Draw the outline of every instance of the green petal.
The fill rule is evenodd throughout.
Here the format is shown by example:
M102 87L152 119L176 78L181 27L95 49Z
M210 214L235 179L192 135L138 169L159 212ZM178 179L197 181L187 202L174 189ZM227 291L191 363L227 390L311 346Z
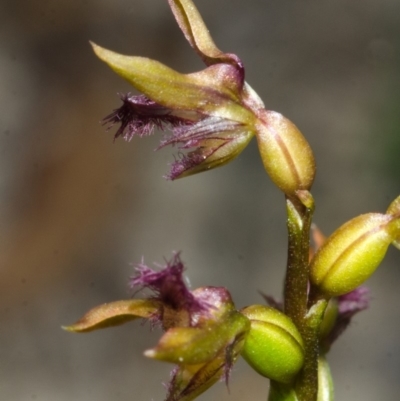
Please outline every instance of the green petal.
M189 154L189 156L198 155L203 156L204 160L200 163L182 171L183 172L174 178L181 178L196 174L201 172L206 171L225 165L237 157L245 148L253 137L253 132L239 131L224 137L224 133L220 133L216 136L220 135L221 139L207 139L202 141L201 147ZM226 142L230 135L233 140Z
M243 346L245 339L245 334L243 333L238 335L228 347L222 347L213 358L205 363L193 365L179 365L175 370L169 388L168 395L166 401L190 401L196 398L224 376L227 383L231 367L236 361Z
M226 360L226 356L224 348L218 354L215 358L206 363L198 365L189 365L179 366L175 372L174 376L170 385L169 392L166 401L190 401L195 399L219 380L225 374ZM231 362L235 363L239 353L234 351L234 355Z
M168 330L160 340L156 347L145 352L145 356L164 361L179 364L187 364L191 365L204 363L209 361L217 355L221 349L225 348L234 342L236 338L244 337L248 330L250 325L249 320L241 314L235 311L226 316L223 321L205 326L201 328L190 327L188 328L173 328Z
M65 330L78 333L87 332L108 327L120 325L129 321L139 318L148 318L155 317L160 314L161 305L158 301L152 300L142 300L124 300L103 304L92 309L82 317L79 321L72 325L68 326L62 326Z

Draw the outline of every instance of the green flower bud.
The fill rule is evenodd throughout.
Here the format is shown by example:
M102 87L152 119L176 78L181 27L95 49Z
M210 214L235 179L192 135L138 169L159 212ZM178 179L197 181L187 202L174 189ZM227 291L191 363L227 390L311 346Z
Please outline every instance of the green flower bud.
M261 375L281 383L290 383L301 368L304 361L304 347L302 338L296 327L290 318L281 312L271 307L260 305L253 305L240 310L244 315L249 318L251 322L251 326L242 351L242 355L247 362Z
M319 249L312 259L310 266L310 280L326 296L339 296L352 291L367 280L379 265L386 253L388 246L400 236L400 215L371 213L354 218L346 223L333 233Z
M286 194L290 196L295 194L297 190L309 190L313 182L315 174L315 163L312 151L307 141L295 125L290 121L279 113L271 111L261 110L259 113L259 120L256 126L256 135L260 152L265 169L274 183Z

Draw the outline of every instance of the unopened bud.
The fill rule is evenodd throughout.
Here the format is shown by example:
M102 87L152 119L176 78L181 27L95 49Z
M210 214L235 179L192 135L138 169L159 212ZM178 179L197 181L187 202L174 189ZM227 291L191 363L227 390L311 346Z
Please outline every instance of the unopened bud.
M311 281L325 296L339 296L352 291L367 280L379 265L386 253L388 246L400 236L400 215L371 213L356 217L343 225L330 236L313 257L310 267L311 271L310 275Z
M251 323L251 327L242 350L242 355L247 362L261 375L281 383L290 383L301 368L304 361L304 350L303 341L300 334L291 319L281 312L271 307L260 305L253 305L240 310L244 315L250 319Z
M259 119L256 125L256 135L261 156L265 168L274 183L287 195L294 195L297 190L309 190L313 182L315 174L315 163L312 151L307 141L295 125L281 114L271 111L262 110L259 115Z

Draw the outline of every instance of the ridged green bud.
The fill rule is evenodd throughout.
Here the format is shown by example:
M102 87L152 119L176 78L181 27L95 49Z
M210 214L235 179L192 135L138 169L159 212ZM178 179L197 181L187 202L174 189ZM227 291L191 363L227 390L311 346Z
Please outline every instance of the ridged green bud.
M398 239L400 235L400 214L387 214L369 213L355 218L346 223L333 233L319 249L312 259L310 267L310 280L325 296L337 296L345 294L353 290L366 281L380 264L390 244Z
M281 312L271 307L260 305L253 305L240 310L251 322L251 326L241 353L244 359L261 375L281 383L290 383L301 368L304 362L304 347L302 338L296 327L290 318Z
M311 149L307 141L297 127L289 120L277 112L263 110L259 112L259 119L256 125L256 135L259 149L264 167L272 180L287 196L293 196L299 190L309 190L313 182L315 174L315 160Z

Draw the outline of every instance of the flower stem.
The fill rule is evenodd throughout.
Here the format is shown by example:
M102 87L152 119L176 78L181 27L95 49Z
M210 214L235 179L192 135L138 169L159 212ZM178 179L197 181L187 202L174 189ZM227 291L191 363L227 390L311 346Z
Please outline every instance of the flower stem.
M288 256L284 295L285 313L293 320L300 330L300 328L307 312L308 288L309 265L308 261L309 253L309 240L311 220L313 210L305 206L297 199L287 197L286 200L288 219L287 218L288 236Z
M286 202L288 217L287 221L288 233L288 258L284 292L285 312L293 321L299 329L305 344L305 362L296 384L296 393L300 401L316 401L318 392L318 355L319 351L318 336L318 330L326 305L326 301L322 300L314 305L308 310L309 263L310 229L314 205L312 197L308 191L304 191L299 198L287 197Z
M296 391L299 401L316 401L318 394L318 369L319 347L319 329L328 301L324 299L321 299L314 304L309 310L302 323L302 326L300 330L305 344L305 360L303 368L300 373L296 385Z

